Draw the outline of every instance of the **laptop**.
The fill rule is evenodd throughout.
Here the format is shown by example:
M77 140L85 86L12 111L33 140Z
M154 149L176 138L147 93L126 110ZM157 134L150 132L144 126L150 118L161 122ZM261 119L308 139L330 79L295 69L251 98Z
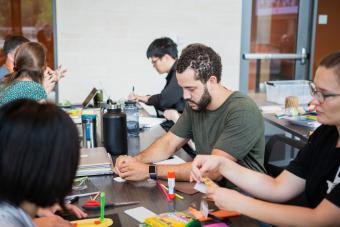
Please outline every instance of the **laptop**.
M77 104L71 104L68 100L66 103L62 103L58 105L62 108L84 108L88 107L91 101L95 96L97 93L97 89L94 87L87 96L81 104L75 103Z
M97 94L97 90L95 87L93 88L92 89L88 95L82 103L82 107L84 108L88 107L88 106L91 101L95 96Z

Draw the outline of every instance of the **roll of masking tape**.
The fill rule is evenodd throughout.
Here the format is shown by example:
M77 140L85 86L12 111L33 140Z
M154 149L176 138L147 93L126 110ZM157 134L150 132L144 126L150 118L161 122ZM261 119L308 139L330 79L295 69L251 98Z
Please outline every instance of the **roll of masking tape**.
M299 104L299 98L296 96L289 96L285 98L285 108L298 108Z

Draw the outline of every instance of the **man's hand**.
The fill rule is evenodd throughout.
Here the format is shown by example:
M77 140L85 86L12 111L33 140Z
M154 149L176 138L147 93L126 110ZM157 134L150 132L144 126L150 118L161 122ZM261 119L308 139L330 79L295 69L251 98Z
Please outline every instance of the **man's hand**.
M139 101L137 99L137 95L134 94L134 92L131 92L128 96L128 100L137 101Z
M121 174L120 169L122 165L122 164L132 162L136 162L137 160L133 157L125 155L122 155L118 157L115 162L115 166L114 170L115 174L119 175Z
M150 97L151 96L141 96L137 95L133 92L131 92L128 96L128 100L132 100L133 101L147 103Z
M220 165L222 164L225 158L220 156L214 155L198 155L194 160L192 163L192 170L190 176L190 181L195 181L200 182L202 181L202 177L210 172L214 173L219 172Z
M138 181L144 180L149 178L149 167L148 165L138 161L127 161L129 162L125 162L120 165L119 170L120 174L119 175L120 177L127 180Z
M36 227L71 227L73 226L71 223L56 215L54 215L50 216L37 218L34 218L33 221Z
M166 119L168 120L172 120L173 122L177 122L177 121L180 116L179 112L177 110L173 109L168 109L166 110L165 110L163 114Z

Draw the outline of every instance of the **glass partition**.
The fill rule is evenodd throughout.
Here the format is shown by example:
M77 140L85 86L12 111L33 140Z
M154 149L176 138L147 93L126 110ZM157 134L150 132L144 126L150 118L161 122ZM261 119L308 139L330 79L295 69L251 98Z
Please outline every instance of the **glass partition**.
M48 65L52 68L54 68L53 28L53 19L52 0L0 0L0 46L1 50L0 65L4 64L5 58L2 49L6 36L13 35L22 35L32 41L37 41L43 43L46 47L48 51L47 57Z

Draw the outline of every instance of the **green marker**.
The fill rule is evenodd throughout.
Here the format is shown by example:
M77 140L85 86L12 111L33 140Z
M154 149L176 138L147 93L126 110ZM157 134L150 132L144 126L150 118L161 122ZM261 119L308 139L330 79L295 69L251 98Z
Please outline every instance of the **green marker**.
M101 192L100 197L101 201L100 214L100 222L103 222L105 218L104 216L105 202L105 192Z

